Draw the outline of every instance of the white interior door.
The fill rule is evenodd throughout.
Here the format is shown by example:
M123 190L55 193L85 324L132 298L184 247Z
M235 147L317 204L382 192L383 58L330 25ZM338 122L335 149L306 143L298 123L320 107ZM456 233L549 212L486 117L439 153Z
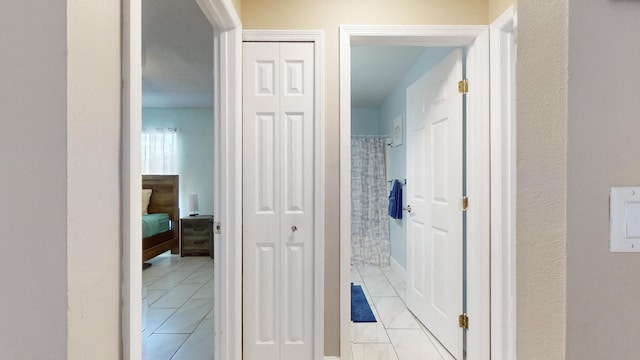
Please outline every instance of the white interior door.
M408 226L407 260L408 270L407 306L457 359L462 359L463 349L463 332L458 323L458 316L463 312L463 280L462 263L463 219L461 208L461 201L463 185L463 105L462 96L458 91L458 81L462 79L462 52L458 48L407 89L407 204L411 209L407 216Z
M314 210L313 195L314 187L313 168L314 84L314 43L244 42L243 49L243 250L243 352L245 359L283 360L313 359L313 258Z

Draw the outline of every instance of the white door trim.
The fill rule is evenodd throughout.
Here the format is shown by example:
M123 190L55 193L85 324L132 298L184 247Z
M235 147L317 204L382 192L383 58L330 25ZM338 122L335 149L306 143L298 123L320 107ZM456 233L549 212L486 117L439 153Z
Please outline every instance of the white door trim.
M214 205L216 219L221 222L223 233L215 236L214 249L216 256L215 268L216 274L214 307L215 359L230 359L241 358L241 307L237 309L236 304L241 303L241 271L242 249L240 241L236 241L241 233L242 170L241 75L241 22L230 0L196 0L214 28L214 111L216 151L214 169L216 176L214 192ZM123 0L122 66L123 70L122 157L122 271L123 275L122 286L122 351L124 360L141 360L141 257L141 221L140 216L141 181L140 146L142 115L141 80L142 76L141 35L141 0Z
M259 41L272 42L301 41L314 43L314 74L315 80L314 119L314 179L316 183L314 193L315 213L314 224L314 294L315 302L313 311L314 331L314 359L321 360L324 356L324 176L325 172L324 155L324 77L323 73L324 65L324 31L320 30L244 30L243 35L243 41ZM242 300L234 305L240 312L242 309ZM242 322L237 326L242 329Z
M141 164L142 92L141 80L142 76L141 29L141 0L123 0L122 5L122 71L123 81L122 102L122 148L121 189L122 263L122 352L124 360L139 360L142 356L142 269L141 265L142 255L142 237L140 204L142 183L141 178Z
M340 303L341 358L350 359L350 255L350 207L351 186L350 171L351 67L351 45L357 44L376 45L407 45L469 47L473 43L477 54L467 67L467 76L470 80L470 90L467 96L467 188L470 204L467 214L468 223L467 238L468 254L478 254L467 258L467 272L468 276L467 299L470 328L467 334L467 355L469 359L479 360L490 359L490 299L489 295L490 283L489 279L490 255L489 161L489 39L487 26L350 26L340 27L340 211L341 215L340 228Z
M495 359L516 359L516 317L515 248L516 164L515 71L516 59L515 46L517 25L515 10L511 7L490 25L491 89L491 243L492 250L491 273L492 292L491 305L491 353Z

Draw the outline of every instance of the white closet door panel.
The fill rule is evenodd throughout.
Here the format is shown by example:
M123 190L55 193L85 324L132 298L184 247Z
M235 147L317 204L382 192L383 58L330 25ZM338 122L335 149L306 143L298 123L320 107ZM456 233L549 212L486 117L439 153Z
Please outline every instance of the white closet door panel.
M279 51L278 44L268 43L245 43L243 47L244 55L243 100L243 148L244 152L243 167L243 286L244 298L252 301L246 302L243 311L243 328L244 358L255 359L275 360L279 359L281 337L280 333L281 255L281 238L280 215L281 209L279 175L281 166L279 146L280 142L279 99L280 84Z
M284 268L282 295L283 301L282 350L282 359L311 359L313 354L313 237L314 230L313 177L313 159L314 69L313 65L314 51L312 43L280 43L281 94L282 178L282 198L283 208L281 222L283 237L283 264Z
M277 161L276 156L276 135L275 131L276 125L276 113L255 113L253 119L254 125L253 139L255 150L256 161L254 171L256 178L254 189L256 195L255 200L255 213L262 215L276 215L276 165Z
M283 164L285 173L284 182L284 211L288 214L303 215L305 211L305 178L305 170L309 168L309 164L305 164L305 151L304 147L305 141L305 114L301 112L288 112L284 114L283 142L285 147L284 164Z
M244 281L244 353L246 359L281 359L286 360L311 359L313 355L313 291L314 205L313 201L314 181L313 175L314 77L314 51L312 43L244 43L244 145L243 203Z
M268 243L259 243L255 245L256 273L256 314L259 315L255 318L256 324L256 344L276 345L277 333L275 315L277 311L277 295L274 290L277 281L276 266L276 256L275 245Z

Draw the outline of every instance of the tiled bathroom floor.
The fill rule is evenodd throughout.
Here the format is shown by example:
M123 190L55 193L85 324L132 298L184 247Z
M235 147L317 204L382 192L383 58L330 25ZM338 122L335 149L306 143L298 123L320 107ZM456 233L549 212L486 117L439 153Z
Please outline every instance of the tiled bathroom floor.
M454 359L423 325L406 308L406 281L393 269L365 265L363 266L352 266L351 277L353 284L361 285L378 323L352 323L351 335L353 360L450 360Z
M142 271L142 281L147 287L148 316L146 328L143 334L145 353L145 360L213 360L213 297L214 293L213 276L213 259L206 257L181 257L167 252L147 261L154 265Z

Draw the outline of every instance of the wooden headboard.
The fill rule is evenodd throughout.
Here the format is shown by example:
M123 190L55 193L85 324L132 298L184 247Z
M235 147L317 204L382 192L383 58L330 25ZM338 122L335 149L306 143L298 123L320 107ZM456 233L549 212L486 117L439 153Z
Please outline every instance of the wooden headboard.
M179 175L142 175L142 189L152 189L152 193L148 209L148 213L168 213L173 223L174 232L177 232L180 217L179 208Z

